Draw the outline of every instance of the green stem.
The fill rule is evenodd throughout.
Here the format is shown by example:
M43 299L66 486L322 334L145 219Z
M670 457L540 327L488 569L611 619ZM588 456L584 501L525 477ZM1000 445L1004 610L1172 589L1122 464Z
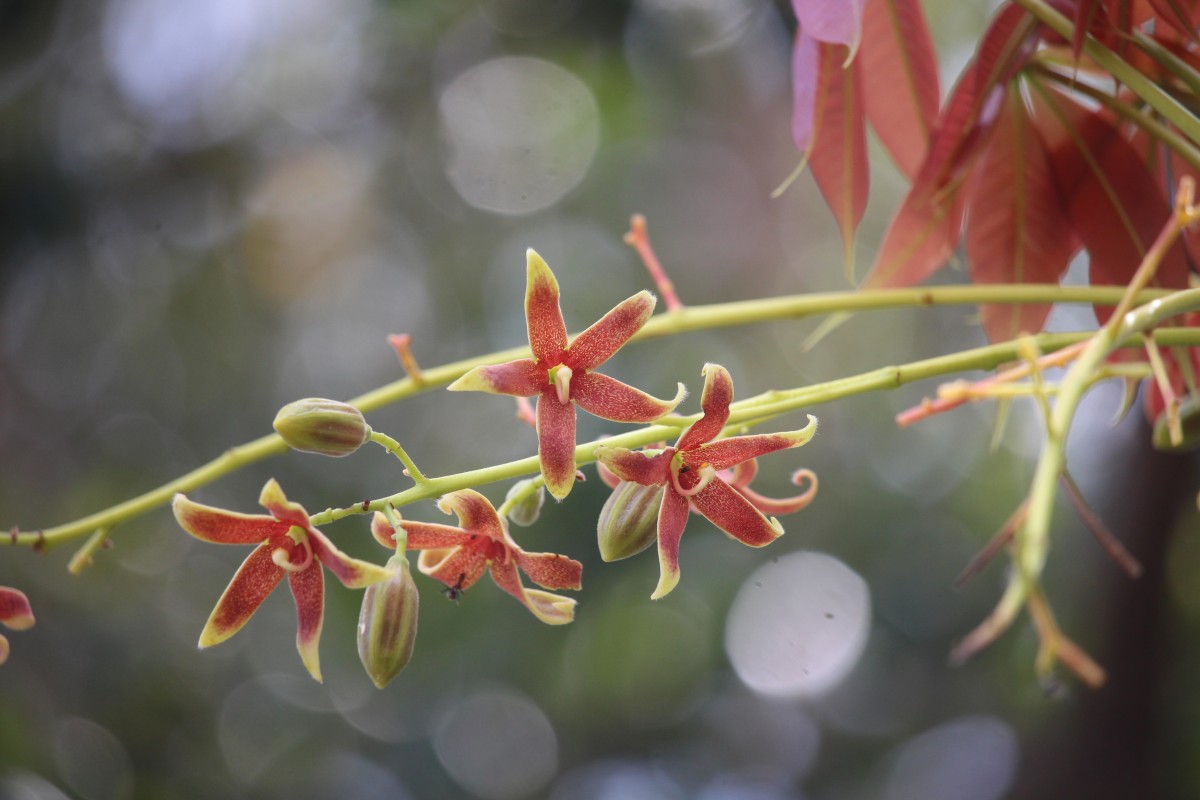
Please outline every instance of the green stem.
M420 471L405 450L397 440L377 430L371 430L370 440L382 446L399 460L404 466L407 474L418 484L426 482L428 478Z
M1115 324L1107 325L1095 334L1088 345L1070 367L1060 384L1059 392L1047 433L1047 440L1036 467L1029 499L1028 516L1017 537L1017 562L1022 578L1019 582L1027 593L1040 577L1048 555L1050 523L1059 476L1066 469L1066 436L1083 396L1092 383L1090 378L1117 347L1167 320L1185 313L1200 310L1200 289L1181 291L1167 298L1151 302L1112 320Z
M395 556L402 559L406 557L407 543L407 531L402 527L400 518L395 509L389 506L385 506L382 511L394 531L395 551Z
M816 293L692 307L654 317L632 338L639 340L675 335L687 332L850 311L987 303L1047 303L1060 302L1113 305L1121 301L1122 287L1063 287L1047 284L997 284ZM230 449L206 464L145 493L74 521L40 531L17 531L0 538L0 544L45 547L53 547L88 534L99 528L110 528L168 504L176 493L190 492L260 460L288 452L288 447L276 433ZM449 384L475 366L530 356L528 347L517 347L424 370L420 382L407 377L351 399L350 403L366 413L428 390ZM902 368L888 368L824 384L831 391L842 391L841 396L899 385L895 371ZM409 490L423 499L448 491L445 479L435 479ZM480 483L535 471L533 467L492 477L491 468L463 474L479 476ZM1157 342L1196 345L1198 339L1183 332L1173 340L1158 338ZM1170 294L1165 290L1146 290L1137 295L1141 303ZM660 440L679 428L677 424L670 427L658 426ZM805 387L795 397L809 398L816 387ZM912 380L946 373L936 368ZM471 485L455 481L452 489ZM536 465L536 458L519 462Z
M958 353L879 369L858 375L785 392L771 391L732 404L726 431L764 422L787 413L867 392L893 389L912 382L972 370L987 370L1019 358L1019 341L976 348ZM537 473L541 469L538 456L523 459L438 478L389 496L343 508L329 509L312 517L313 523L319 525L391 506L399 507L454 491ZM697 414L689 416L671 416L638 430L578 445L575 451L577 467L596 461L595 451L598 445L635 448L674 438L682 429L701 417ZM1042 352L1052 352L1095 336L1090 334L1044 334L1032 337ZM1155 332L1156 338L1175 339L1182 335L1193 343L1200 343L1200 329L1170 329ZM1127 345L1136 346L1140 341L1132 336Z

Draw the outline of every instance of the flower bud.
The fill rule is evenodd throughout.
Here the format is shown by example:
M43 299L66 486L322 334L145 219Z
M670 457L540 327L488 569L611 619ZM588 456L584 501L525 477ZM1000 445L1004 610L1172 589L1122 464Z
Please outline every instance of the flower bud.
M520 502L511 507L507 514L507 518L514 523L526 527L535 523L539 517L545 498L545 490L544 485L539 487L536 491L525 495ZM527 479L519 482L512 487L507 494L507 497L511 497L518 493L526 491L532 479Z
M602 559L607 562L623 559L636 554L647 548L657 538L657 523L664 487L660 485L644 485L622 480L613 491L600 513L598 524L598 542Z
M361 447L370 437L371 429L358 409L346 403L321 398L307 398L287 404L278 413L273 423L276 431L293 450L336 457L349 455Z
M378 688L383 689L409 662L413 652L417 630L419 603L419 594L410 572L407 558L397 555L389 559L387 566L397 572L393 577L367 587L364 593L357 633L358 651L366 672Z

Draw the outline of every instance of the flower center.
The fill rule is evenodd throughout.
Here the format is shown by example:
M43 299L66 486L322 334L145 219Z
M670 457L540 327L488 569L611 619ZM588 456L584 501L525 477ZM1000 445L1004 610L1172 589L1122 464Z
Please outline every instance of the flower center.
M573 370L569 367L564 365L560 365L549 370L549 375L550 381L555 387L557 397L560 403L567 404L570 400L570 382L573 375Z
M298 572L308 568L313 563L313 552L306 532L300 527L294 526L287 532L287 537L297 546L301 547L304 552L304 559L298 564L292 562L291 555L288 548L280 547L272 551L272 560L279 568L289 572Z
M681 454L677 453L670 464L670 474L673 489L680 495L684 497L693 497L705 489L717 476L717 469L707 464L702 466L699 470L699 480L691 489L684 489L680 482L679 477L680 473L691 469L682 461Z

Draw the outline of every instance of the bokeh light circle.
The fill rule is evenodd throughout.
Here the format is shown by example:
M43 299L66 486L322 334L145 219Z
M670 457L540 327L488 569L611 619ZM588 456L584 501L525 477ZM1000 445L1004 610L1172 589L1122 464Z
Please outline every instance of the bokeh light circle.
M1015 776L1018 759L1017 737L1011 725L991 716L971 715L947 722L908 741L897 750L882 797L886 800L996 800L1006 794Z
M547 61L524 57L500 57L484 62L462 73L449 84L439 97L439 109L446 149L445 174L462 198L476 208L506 214L525 214L554 205L583 179L599 144L599 113L593 93L573 74Z
M558 767L558 745L555 731L543 711L528 698L513 691L494 689L476 692L455 703L443 716L434 735L434 747L440 762L453 779L466 790L487 800L514 800L530 795L545 786L556 774Z
M867 643L871 620L869 591L864 579L840 561L825 554L804 551L787 554L757 569L739 589L728 615L726 630L726 650L737 674L753 690L770 695L801 696L820 694L836 685L856 664Z

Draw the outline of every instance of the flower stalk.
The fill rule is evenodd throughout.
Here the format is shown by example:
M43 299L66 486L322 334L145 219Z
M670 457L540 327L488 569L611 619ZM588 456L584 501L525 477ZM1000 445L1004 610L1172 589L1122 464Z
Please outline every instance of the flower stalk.
M700 306L689 306L677 313L654 316L630 339L636 341L704 330L842 312L985 303L1069 303L1115 305L1123 295L1122 287L1063 287L1039 284L952 286L815 293ZM895 388L906 383L971 370L987 370L1017 359L1015 344L1003 343L872 371L787 392L771 392L734 404L730 424L766 420L806 404L813 405L857 394ZM278 434L272 433L226 450L214 460L144 493L84 517L42 530L12 530L0 539L0 545L51 548L89 535L99 528L110 528L169 504L176 493L188 493L260 461L287 453L289 448ZM419 382L408 376L351 399L348 403L367 413L453 382L474 367L529 356L526 345L425 369ZM396 496L405 502L434 498L446 492L537 472L537 460L523 460L437 479ZM624 434L620 446L636 447L668 438L690 423L686 418L669 418L642 430ZM1195 328L1155 329L1154 340L1161 346L1200 345L1200 330ZM1047 354L1088 340L1089 333L1045 334L1036 337L1039 347ZM1138 303L1171 296L1169 290L1149 289L1136 293ZM576 464L590 463L596 442L576 447ZM386 498L368 507L371 511L383 509Z

